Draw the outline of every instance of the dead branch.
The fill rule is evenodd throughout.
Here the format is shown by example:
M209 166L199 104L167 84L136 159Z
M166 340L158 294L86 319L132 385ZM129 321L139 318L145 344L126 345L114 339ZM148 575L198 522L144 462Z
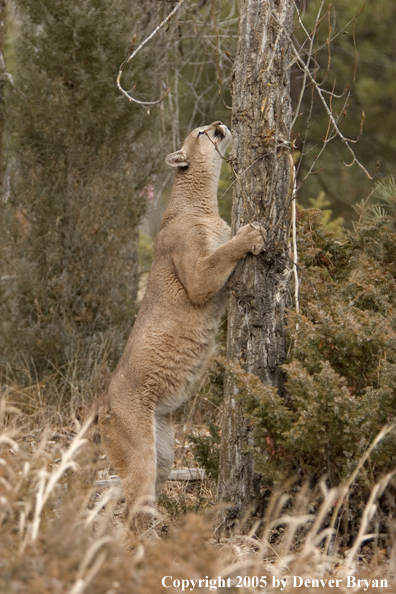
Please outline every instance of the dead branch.
M163 27L168 24L173 16L185 1L186 0L178 0L177 4L169 14L137 48L124 60L120 67L116 82L119 89L128 99L128 100L144 107L155 105L161 103L166 98L170 91L169 88L162 97L155 101L141 101L136 99L121 86L121 79L126 65L130 63L137 54L159 31Z
M364 166L357 158L355 153L350 144L358 142L361 133L359 131L359 135L357 139L346 138L341 131L339 127L338 122L334 116L332 111L324 97L323 91L304 61L300 56L294 44L292 44L292 51L300 68L306 73L317 93L331 122L334 131L338 137L348 150L352 156L352 161L350 166L355 163L361 168L370 180L374 179L375 176L370 174ZM330 135L324 140L324 144L328 144L328 142L334 138L334 135ZM360 128L362 130L362 123Z

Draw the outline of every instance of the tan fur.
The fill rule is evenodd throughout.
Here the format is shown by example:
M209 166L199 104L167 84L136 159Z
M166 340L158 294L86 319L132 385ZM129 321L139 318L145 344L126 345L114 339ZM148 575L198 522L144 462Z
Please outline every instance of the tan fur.
M152 506L170 472L173 462L173 434L171 415L190 395L194 386L201 375L213 347L219 321L224 309L226 294L225 285L237 262L249 252L256 254L263 250L263 233L256 225L246 225L230 240L230 227L219 217L216 196L222 160L220 154L224 152L231 139L230 132L220 121L197 129L187 137L180 150L168 156L167 163L176 168L176 172L170 202L163 216L155 246L153 264L145 296L123 354L110 383L108 390L97 402L97 416L101 437L110 460L120 475L133 526L138 531L150 530L154 515L147 506ZM136 507L143 503L147 508L137 513Z

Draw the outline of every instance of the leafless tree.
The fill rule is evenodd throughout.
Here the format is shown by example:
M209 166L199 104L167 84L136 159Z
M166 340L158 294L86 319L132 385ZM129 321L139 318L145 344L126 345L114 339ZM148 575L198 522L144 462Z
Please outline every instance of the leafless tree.
M257 0L248 3L242 0L240 4L240 17L238 45L233 75L233 101L232 124L234 139L232 166L235 178L232 227L234 234L240 226L250 221L258 221L263 227L267 243L265 253L258 257L249 257L238 266L230 282L227 348L227 359L239 361L246 371L256 375L264 382L282 388L282 373L280 367L285 358L285 320L286 294L290 273L288 258L288 233L289 223L288 204L291 193L291 129L292 113L290 97L290 85L291 37L293 29L293 3L288 0L261 2ZM238 390L229 375L226 379L222 431L221 457L218 493L220 502L232 502L234 507L225 514L227 523L243 514L253 502L258 500L260 485L259 477L255 475L251 456L242 450L250 441L248 424L243 417L237 395Z

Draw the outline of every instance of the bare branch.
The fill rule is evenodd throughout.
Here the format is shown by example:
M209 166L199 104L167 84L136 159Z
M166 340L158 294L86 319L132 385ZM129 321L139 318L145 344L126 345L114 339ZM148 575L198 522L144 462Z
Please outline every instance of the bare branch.
M360 136L361 132L359 132L359 137L355 140L347 138L343 135L339 128L338 122L336 120L331 109L328 104L323 95L323 91L304 61L300 56L294 44L292 44L292 49L299 67L304 71L314 87L324 107L336 134L352 155L353 161L351 164L356 163L364 172L370 180L374 179L363 165L356 157L355 153L350 145L352 143L356 143ZM329 137L323 141L326 145L329 141ZM360 131L362 128L362 123L361 125Z
M160 99L155 101L140 101L131 96L121 85L121 80L125 66L134 58L137 54L158 32L162 28L169 22L173 16L185 1L186 0L178 0L178 2L171 12L138 47L138 48L131 53L123 62L120 67L117 79L117 86L122 93L127 97L130 102L136 103L144 107L155 105L161 103L166 98L170 90L169 88Z
M320 20L321 13L325 0L322 0L317 14L315 26L311 37L303 24L303 23L299 14L298 15L298 19L306 34L308 39L310 39L310 43L308 51L308 55L307 68L309 69L311 58L312 60L313 46L315 36ZM304 70L303 78L303 82L300 94L295 112L294 118L292 122L292 128L293 128L299 113L303 98L306 87L306 83L307 75L306 71ZM315 68L317 68L316 61L315 62Z

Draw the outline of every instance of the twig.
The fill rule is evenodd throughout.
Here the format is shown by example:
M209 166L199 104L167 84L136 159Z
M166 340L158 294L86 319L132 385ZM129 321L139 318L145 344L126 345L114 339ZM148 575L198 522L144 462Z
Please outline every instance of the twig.
M299 314L299 282L297 266L298 260L297 242L296 233L296 209L297 187L296 177L295 173L294 164L292 164L293 185L291 205L292 207L292 230L293 252L293 269L295 281L295 305L296 313ZM298 330L298 322L296 325L296 330ZM293 158L290 156L291 160Z
M340 130L337 122L332 112L323 95L323 92L316 80L312 75L304 60L300 57L293 43L292 50L295 55L297 63L299 64L301 68L307 75L311 81L326 111L335 132L352 156L353 159L350 166L355 163L361 168L370 180L374 179L374 175L372 176L357 158L354 151L350 145L350 143L356 143L361 135L359 131L359 137L355 140L346 138ZM324 141L325 145L329 142L330 138L328 138Z
M134 58L137 54L158 32L162 28L170 21L173 16L185 1L186 0L178 0L178 2L170 13L138 47L138 48L131 53L121 64L117 78L117 86L122 93L127 97L129 101L140 105L144 107L155 105L160 103L168 96L170 89L168 88L164 95L159 100L153 101L140 101L131 96L121 85L121 80L125 66Z
M310 40L309 48L307 53L308 55L307 68L309 69L311 58L312 60L312 53L315 36L319 22L322 9L324 4L324 0L322 0L318 11L312 36L310 36L303 23L296 7L300 24L303 28L307 36ZM303 96L306 89L306 82L307 74L305 70L303 76L303 81L301 91L298 99L297 106L295 110L295 115L291 124L291 128L293 128L298 116L302 102Z

